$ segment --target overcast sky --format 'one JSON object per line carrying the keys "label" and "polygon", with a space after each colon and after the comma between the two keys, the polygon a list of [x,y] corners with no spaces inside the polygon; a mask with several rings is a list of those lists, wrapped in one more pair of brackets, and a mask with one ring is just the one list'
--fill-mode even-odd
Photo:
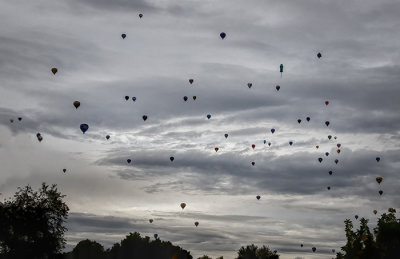
{"label": "overcast sky", "polygon": [[[32,185],[36,189],[43,182],[58,185],[70,209],[66,252],[82,239],[94,239],[108,248],[134,230],[151,237],[155,234],[190,251],[195,258],[205,254],[214,257],[234,258],[241,245],[266,245],[280,253],[282,259],[305,258],[332,258],[332,248],[338,252],[345,243],[344,220],[358,215],[370,219],[371,226],[375,226],[377,217],[391,206],[400,211],[400,87],[400,35],[400,2],[395,0],[338,0],[228,1],[128,0],[12,1],[0,0],[0,160],[0,191],[2,198],[11,197],[18,186]],[[79,127],[84,122],[90,126],[84,135]],[[378,175],[384,178],[380,185],[374,180]],[[81,106],[76,110],[73,101],[81,101]],[[279,71],[279,64],[285,65],[282,77]],[[38,132],[43,136],[42,143],[35,138]],[[51,71],[54,66],[59,70],[54,76]],[[181,202],[188,204],[183,211],[180,207]],[[337,144],[341,144],[341,153],[337,154]],[[225,40],[220,38],[221,31],[226,33]],[[125,101],[125,96],[138,99]]]}

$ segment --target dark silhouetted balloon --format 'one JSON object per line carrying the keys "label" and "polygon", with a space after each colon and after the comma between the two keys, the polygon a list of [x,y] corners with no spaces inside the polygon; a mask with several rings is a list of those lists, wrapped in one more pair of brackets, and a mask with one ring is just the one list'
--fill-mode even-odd
{"label": "dark silhouetted balloon", "polygon": [[170,157],[170,161],[173,162],[174,161],[174,157]]}
{"label": "dark silhouetted balloon", "polygon": [[315,252],[316,250],[316,248],[314,247],[312,247],[312,251]]}
{"label": "dark silhouetted balloon", "polygon": [[149,222],[152,223],[153,221],[153,219],[149,219]]}
{"label": "dark silhouetted balloon", "polygon": [[280,64],[280,71],[282,77],[283,69],[283,64]]}
{"label": "dark silhouetted balloon", "polygon": [[80,106],[80,102],[78,101],[74,101],[73,104],[76,109]]}
{"label": "dark silhouetted balloon", "polygon": [[329,103],[329,101],[325,101],[326,107]]}
{"label": "dark silhouetted balloon", "polygon": [[251,161],[252,166],[256,165],[255,164],[254,160],[252,163]]}
{"label": "dark silhouetted balloon", "polygon": [[195,226],[198,227],[199,223],[200,222],[195,221],[197,222],[194,222]]}
{"label": "dark silhouetted balloon", "polygon": [[186,203],[181,203],[180,205],[182,209],[182,210],[186,207]]}
{"label": "dark silhouetted balloon", "polygon": [[40,143],[43,139],[43,137],[39,135],[37,138]]}
{"label": "dark silhouetted balloon", "polygon": [[299,245],[302,247],[303,247],[303,244]]}
{"label": "dark silhouetted balloon", "polygon": [[309,122],[310,121],[310,117],[308,117],[305,119]]}
{"label": "dark silhouetted balloon", "polygon": [[219,148],[217,147],[215,147],[215,151],[218,152]]}
{"label": "dark silhouetted balloon", "polygon": [[252,148],[255,149],[255,144],[252,144]]}
{"label": "dark silhouetted balloon", "polygon": [[257,200],[260,200],[261,196],[258,195],[256,196]]}
{"label": "dark silhouetted balloon", "polygon": [[147,115],[143,115],[142,117],[144,121],[146,121],[148,117]]}
{"label": "dark silhouetted balloon", "polygon": [[18,121],[21,121],[22,119],[22,117],[18,117]]}
{"label": "dark silhouetted balloon", "polygon": [[289,141],[289,142],[290,147],[293,143],[293,141]]}
{"label": "dark silhouetted balloon", "polygon": [[384,179],[381,177],[376,177],[376,181],[378,182],[379,185],[382,181]]}
{"label": "dark silhouetted balloon", "polygon": [[273,127],[271,130],[272,135],[275,131],[275,129]]}
{"label": "dark silhouetted balloon", "polygon": [[330,135],[328,135],[328,139],[331,140],[332,136]]}
{"label": "dark silhouetted balloon", "polygon": [[355,215],[355,219],[357,220],[359,216],[357,215]]}
{"label": "dark silhouetted balloon", "polygon": [[131,163],[131,159],[127,159],[127,162],[128,164]]}
{"label": "dark silhouetted balloon", "polygon": [[317,56],[319,59],[323,56],[322,55],[321,53],[318,53]]}
{"label": "dark silhouetted balloon", "polygon": [[319,159],[318,157],[318,161],[321,163],[323,160],[324,159],[320,157]]}
{"label": "dark silhouetted balloon", "polygon": [[277,91],[281,90],[280,89],[280,85],[277,85],[276,88]]}
{"label": "dark silhouetted balloon", "polygon": [[198,98],[195,96],[193,96],[193,100],[196,100]]}
{"label": "dark silhouetted balloon", "polygon": [[271,146],[271,142],[268,142],[268,145]]}
{"label": "dark silhouetted balloon", "polygon": [[337,149],[337,153],[340,154],[341,150],[339,149]]}
{"label": "dark silhouetted balloon", "polygon": [[88,130],[89,126],[88,124],[82,124],[81,123],[80,128],[83,134]]}
{"label": "dark silhouetted balloon", "polygon": [[56,68],[52,68],[51,71],[54,75],[58,72],[58,69]]}
{"label": "dark silhouetted balloon", "polygon": [[222,32],[221,31],[220,36],[223,40],[226,36],[226,33],[225,32]]}
{"label": "dark silhouetted balloon", "polygon": [[187,98],[189,97],[185,96],[183,98],[185,102],[189,99]]}
{"label": "dark silhouetted balloon", "polygon": [[252,83],[248,83],[247,85],[249,89],[250,88],[252,87]]}
{"label": "dark silhouetted balloon", "polygon": [[228,134],[227,133],[224,135],[226,139],[227,137],[228,139]]}
{"label": "dark silhouetted balloon", "polygon": [[320,148],[318,147],[320,146],[316,145],[316,149]]}
{"label": "dark silhouetted balloon", "polygon": [[125,100],[128,101],[129,100],[129,96],[125,96]]}
{"label": "dark silhouetted balloon", "polygon": [[135,101],[138,99],[136,97],[132,97],[132,101],[136,102]]}
{"label": "dark silhouetted balloon", "polygon": [[106,135],[106,139],[109,140],[110,138],[110,136],[108,135]]}
{"label": "dark silhouetted balloon", "polygon": [[325,155],[328,156],[329,156],[329,152],[326,152]]}
{"label": "dark silhouetted balloon", "polygon": [[211,117],[210,113],[209,115],[208,113],[207,118],[210,119]]}
{"label": "dark silhouetted balloon", "polygon": [[329,190],[332,188],[329,186],[326,188]]}
{"label": "dark silhouetted balloon", "polygon": [[330,122],[328,121],[326,121],[325,124],[327,127],[329,126]]}
{"label": "dark silhouetted balloon", "polygon": [[331,171],[329,171],[329,175],[332,175],[333,172]]}
{"label": "dark silhouetted balloon", "polygon": [[301,123],[301,119],[299,119],[296,121],[300,124]]}
{"label": "dark silhouetted balloon", "polygon": [[158,234],[154,234],[154,238],[157,239],[158,238]]}
{"label": "dark silhouetted balloon", "polygon": [[66,171],[66,169],[63,169],[64,174]]}
{"label": "dark silhouetted balloon", "polygon": [[126,34],[121,34],[121,36],[124,40],[126,38]]}
{"label": "dark silhouetted balloon", "polygon": [[377,213],[377,210],[373,210],[373,212],[376,216]]}
{"label": "dark silhouetted balloon", "polygon": [[380,157],[376,157],[376,161],[379,162],[380,161]]}
{"label": "dark silhouetted balloon", "polygon": [[10,123],[13,123],[15,121],[12,119],[10,119]]}
{"label": "dark silhouetted balloon", "polygon": [[264,144],[268,143],[266,142],[268,141],[264,140]]}
{"label": "dark silhouetted balloon", "polygon": [[337,164],[338,164],[339,160],[337,159],[336,158],[334,162]]}
{"label": "dark silhouetted balloon", "polygon": [[378,193],[381,195],[383,194],[383,191],[381,190],[380,189]]}
{"label": "dark silhouetted balloon", "polygon": [[189,83],[192,84],[193,84],[194,80],[195,79],[189,79]]}
{"label": "dark silhouetted balloon", "polygon": [[138,18],[142,18],[143,16],[144,15],[140,13],[138,16],[140,17]]}

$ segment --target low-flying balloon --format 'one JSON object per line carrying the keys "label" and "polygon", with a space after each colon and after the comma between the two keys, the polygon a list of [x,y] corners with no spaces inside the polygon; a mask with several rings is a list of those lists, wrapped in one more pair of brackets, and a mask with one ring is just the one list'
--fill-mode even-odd
{"label": "low-flying balloon", "polygon": [[82,124],[81,123],[80,128],[83,134],[88,130],[89,126],[88,124]]}
{"label": "low-flying balloon", "polygon": [[158,238],[158,234],[154,234],[154,238],[157,239]]}
{"label": "low-flying balloon", "polygon": [[74,101],[73,104],[76,109],[80,106],[80,102],[78,101]]}

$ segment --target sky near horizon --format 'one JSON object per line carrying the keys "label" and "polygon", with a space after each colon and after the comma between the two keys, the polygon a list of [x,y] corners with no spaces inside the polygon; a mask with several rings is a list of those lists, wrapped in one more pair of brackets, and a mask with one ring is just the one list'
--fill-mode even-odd
{"label": "sky near horizon", "polygon": [[[56,184],[63,194],[70,209],[66,252],[82,239],[96,240],[108,248],[134,230],[152,237],[156,232],[161,238],[190,251],[195,258],[205,254],[214,257],[234,258],[241,246],[253,243],[259,246],[266,245],[280,254],[282,259],[305,258],[331,258],[345,243],[344,220],[356,216],[368,218],[372,227],[376,224],[376,219],[390,207],[400,210],[400,53],[399,48],[400,2],[395,0],[281,1],[226,1],[129,0],[13,1],[0,0],[0,77],[0,187],[1,199],[12,196],[18,186],[30,185],[37,189],[41,183]],[[79,127],[83,122],[90,126],[84,135]],[[374,179],[379,176],[384,177],[380,186]],[[43,142],[37,140],[36,133],[42,134]],[[75,109],[73,101],[80,101],[80,107]],[[179,206],[182,201],[188,204],[184,210]],[[278,72],[280,63],[284,65],[283,73]],[[59,70],[54,76],[51,71],[54,66]],[[226,37],[221,39],[220,32],[226,32]]]}

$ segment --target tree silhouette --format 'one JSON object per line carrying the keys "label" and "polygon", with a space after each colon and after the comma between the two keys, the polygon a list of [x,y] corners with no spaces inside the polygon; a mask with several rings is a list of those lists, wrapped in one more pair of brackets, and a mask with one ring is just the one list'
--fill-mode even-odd
{"label": "tree silhouette", "polygon": [[236,259],[279,259],[279,255],[275,252],[271,251],[268,247],[264,246],[260,248],[259,248],[253,244],[245,247],[241,247],[238,252],[238,258]]}
{"label": "tree silhouette", "polygon": [[72,251],[72,255],[74,259],[102,259],[105,257],[104,250],[103,246],[95,241],[93,241],[86,239],[87,240],[80,241]]}
{"label": "tree silhouette", "polygon": [[399,258],[400,252],[400,221],[395,217],[396,209],[390,208],[387,215],[385,212],[378,221],[378,226],[374,229],[375,239],[368,226],[368,220],[362,218],[360,221],[360,226],[357,231],[353,231],[353,225],[350,219],[345,220],[345,231],[347,240],[346,245],[341,248],[344,253],[337,253],[337,259],[348,259],[352,258],[367,259],[367,258],[380,259]]}
{"label": "tree silhouette", "polygon": [[63,225],[67,217],[69,208],[62,200],[65,196],[58,192],[56,185],[48,186],[44,182],[38,192],[32,190],[30,186],[18,189],[13,198],[0,202],[0,254],[5,258],[28,258],[32,259],[55,258],[65,245],[65,240],[63,236],[66,229]]}

